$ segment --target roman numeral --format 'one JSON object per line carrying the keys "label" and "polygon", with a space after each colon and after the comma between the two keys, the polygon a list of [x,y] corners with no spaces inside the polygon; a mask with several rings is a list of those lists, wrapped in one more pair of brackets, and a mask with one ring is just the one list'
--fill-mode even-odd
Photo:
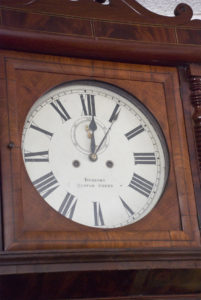
{"label": "roman numeral", "polygon": [[54,134],[50,132],[39,127],[32,124],[31,123],[30,128],[31,128],[40,132],[48,136],[52,137],[53,135]]}
{"label": "roman numeral", "polygon": [[134,174],[130,183],[129,186],[130,187],[143,195],[147,197],[150,195],[153,187],[153,183],[134,173]]}
{"label": "roman numeral", "polygon": [[[94,95],[90,95],[90,94],[85,95],[85,98],[83,94],[81,94],[80,97],[83,110],[85,116],[86,115],[96,116],[95,105],[95,100]],[[87,104],[86,106],[85,101],[86,99]]]}
{"label": "roman numeral", "polygon": [[142,126],[143,125],[140,125],[137,127],[125,134],[126,138],[129,140],[136,136],[145,130],[144,129]]}
{"label": "roman numeral", "polygon": [[100,205],[101,204],[97,202],[93,202],[94,216],[94,222],[95,226],[103,226],[104,224],[103,216],[102,213]]}
{"label": "roman numeral", "polygon": [[154,164],[155,166],[156,162],[155,153],[150,153],[146,152],[148,153],[134,153],[134,157],[135,165],[140,164]]}
{"label": "roman numeral", "polygon": [[56,100],[55,103],[53,102],[50,103],[51,105],[60,116],[62,119],[62,120],[66,121],[70,119],[70,117],[66,110],[60,101],[61,100]]}
{"label": "roman numeral", "polygon": [[26,162],[49,162],[49,152],[47,151],[43,151],[39,152],[28,152],[24,153],[25,161]]}
{"label": "roman numeral", "polygon": [[59,209],[59,213],[63,214],[62,215],[66,216],[71,219],[73,218],[74,213],[77,201],[77,200],[73,199],[75,198],[75,196],[69,193],[67,193]]}
{"label": "roman numeral", "polygon": [[125,209],[129,217],[130,216],[134,215],[134,212],[133,211],[121,197],[119,197],[123,205],[123,206]]}
{"label": "roman numeral", "polygon": [[116,105],[109,120],[109,122],[111,122],[112,123],[116,116],[117,110],[118,112],[119,104],[116,104]]}
{"label": "roman numeral", "polygon": [[50,172],[32,182],[35,187],[39,193],[40,193],[43,198],[45,198],[51,194],[57,187],[58,189],[58,182],[52,172]]}

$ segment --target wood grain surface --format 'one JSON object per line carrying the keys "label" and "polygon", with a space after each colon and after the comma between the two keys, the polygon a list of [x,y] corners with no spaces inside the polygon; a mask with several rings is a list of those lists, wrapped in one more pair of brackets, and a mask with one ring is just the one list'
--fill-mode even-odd
{"label": "wood grain surface", "polygon": [[[191,20],[192,14],[191,8],[185,4],[178,5],[175,11],[175,17],[163,17],[150,12],[133,0],[122,1],[112,0],[110,6],[105,6],[90,0],[72,1],[60,0],[59,5],[53,0],[20,1],[10,0],[0,0],[0,48],[30,52],[30,54],[1,50],[0,55],[0,117],[1,196],[0,279],[0,296],[1,300],[70,299],[152,299],[200,299],[201,263],[200,231],[201,225],[201,180],[199,160],[200,156],[200,118],[201,38],[201,21]],[[105,232],[88,229],[67,220],[60,216],[43,201],[33,188],[24,168],[21,152],[21,135],[26,114],[38,97],[56,85],[70,80],[87,79],[104,81],[120,86],[139,98],[157,118],[167,139],[171,162],[170,175],[165,193],[155,209],[144,219],[137,223],[119,230]],[[41,54],[51,54],[60,56],[50,56]]]}
{"label": "wood grain surface", "polygon": [[151,270],[153,271],[144,270],[134,271],[119,271],[118,273],[113,271],[107,272],[90,272],[92,273],[76,272],[58,273],[57,275],[49,273],[39,274],[13,275],[1,277],[0,286],[0,292],[3,300],[16,300],[55,299],[59,300],[70,299],[75,299],[108,300],[135,300],[137,299],[146,300],[150,299],[155,300],[174,300],[178,299],[185,300],[196,300],[200,299],[201,289],[199,282],[201,278],[200,270],[164,270]]}
{"label": "wood grain surface", "polygon": [[22,1],[18,2],[13,0],[0,0],[0,48],[32,52],[87,58],[129,62],[159,64],[177,64],[187,62],[201,62],[200,54],[201,48],[201,40],[200,36],[201,20],[191,20],[192,14],[192,9],[186,4],[179,4],[175,10],[175,17],[168,17],[160,16],[149,11],[142,7],[137,1],[131,0],[123,1],[119,0],[111,1],[110,6],[102,5],[91,0],[79,1],[68,1],[62,0],[58,6],[52,0]]}

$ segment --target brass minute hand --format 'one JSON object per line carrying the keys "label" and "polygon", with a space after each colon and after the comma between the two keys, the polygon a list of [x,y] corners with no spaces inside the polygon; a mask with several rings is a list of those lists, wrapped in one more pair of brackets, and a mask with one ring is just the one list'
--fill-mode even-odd
{"label": "brass minute hand", "polygon": [[101,147],[104,142],[106,138],[114,123],[114,121],[116,121],[120,112],[120,109],[114,117],[110,126],[106,132],[103,138],[97,148],[94,154],[98,154],[97,153]]}

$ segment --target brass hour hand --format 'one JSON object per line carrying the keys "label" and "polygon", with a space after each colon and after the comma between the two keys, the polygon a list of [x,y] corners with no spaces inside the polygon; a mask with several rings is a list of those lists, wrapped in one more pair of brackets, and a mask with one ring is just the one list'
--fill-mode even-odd
{"label": "brass hour hand", "polygon": [[91,123],[90,121],[89,128],[91,132],[91,143],[90,147],[92,155],[94,153],[95,153],[96,146],[95,141],[94,131],[98,130],[97,129],[97,125],[95,121],[94,116],[92,116]]}
{"label": "brass hour hand", "polygon": [[93,115],[91,121],[89,125],[89,129],[93,132],[97,129],[97,126]]}

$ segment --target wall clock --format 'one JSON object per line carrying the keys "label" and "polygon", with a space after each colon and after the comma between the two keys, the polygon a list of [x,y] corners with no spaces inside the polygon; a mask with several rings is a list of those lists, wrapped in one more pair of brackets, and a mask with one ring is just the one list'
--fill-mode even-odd
{"label": "wall clock", "polygon": [[93,227],[108,228],[121,227],[135,222],[146,216],[153,208],[161,197],[168,177],[169,165],[168,152],[165,139],[159,125],[153,116],[134,96],[115,86],[98,81],[73,81],[73,82],[61,85],[52,89],[37,100],[31,108],[26,119],[23,132],[22,145],[25,166],[33,185],[45,201],[59,213],[68,218],[81,224]]}
{"label": "wall clock", "polygon": [[[136,297],[169,298],[161,295],[176,293],[175,298],[191,298],[186,293],[200,293],[200,269],[201,265],[199,220],[201,211],[200,202],[200,116],[201,73],[200,66],[200,21],[191,19],[193,10],[185,4],[177,5],[175,18],[162,17],[147,11],[135,1],[109,1],[110,5],[100,5],[91,1],[58,1],[58,5],[49,0],[23,1],[2,1],[0,7],[0,26],[1,46],[0,57],[0,157],[1,178],[0,221],[0,275],[0,295],[6,299],[47,299],[108,298]],[[77,84],[82,86],[81,93],[76,93]]]}

